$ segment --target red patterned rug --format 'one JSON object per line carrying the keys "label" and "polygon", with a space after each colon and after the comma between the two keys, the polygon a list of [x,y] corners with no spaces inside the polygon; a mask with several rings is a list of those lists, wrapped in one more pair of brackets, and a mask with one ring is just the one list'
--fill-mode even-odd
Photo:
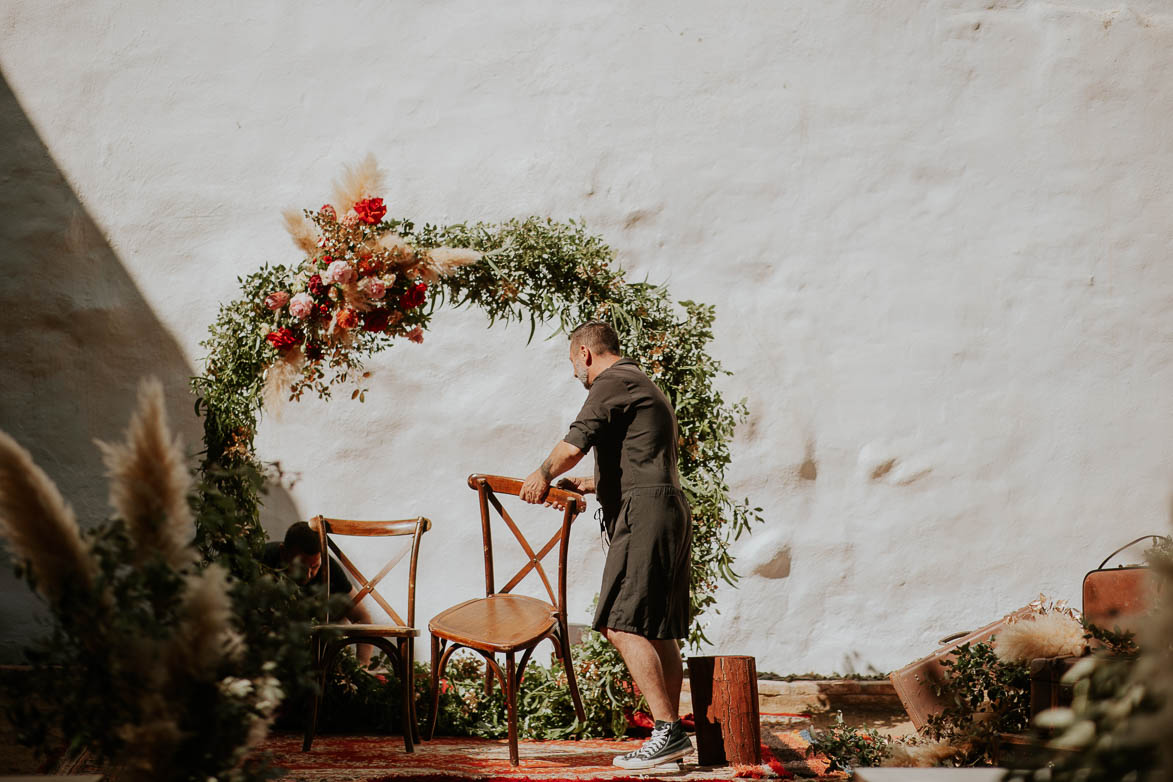
{"label": "red patterned rug", "polygon": [[613,757],[639,747],[643,740],[522,741],[519,745],[520,766],[510,766],[506,741],[463,738],[437,738],[416,747],[415,753],[405,753],[400,736],[348,736],[318,735],[310,752],[301,752],[301,734],[274,734],[259,748],[271,754],[275,765],[287,771],[285,779],[295,782],[400,782],[407,779],[422,782],[460,782],[467,779],[482,782],[510,782],[530,780],[587,782],[594,779],[611,782],[655,778],[675,780],[727,780],[749,778],[790,778],[794,773],[811,778],[825,770],[825,765],[804,757],[804,742],[795,734],[763,731],[763,765],[759,767],[700,767],[686,763],[680,770],[631,772],[612,766]]}

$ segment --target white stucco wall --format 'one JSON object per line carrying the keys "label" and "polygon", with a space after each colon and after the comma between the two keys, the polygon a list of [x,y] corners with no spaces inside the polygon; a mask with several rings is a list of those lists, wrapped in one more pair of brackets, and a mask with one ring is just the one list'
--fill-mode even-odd
{"label": "white stucco wall", "polygon": [[[91,437],[117,435],[138,375],[163,375],[176,421],[195,449],[199,433],[184,386],[218,304],[236,296],[236,277],[267,261],[297,260],[279,219],[283,207],[317,207],[343,165],[375,152],[387,172],[391,214],[438,222],[544,215],[583,218],[612,245],[632,277],[668,283],[674,296],[717,305],[715,353],[734,374],[720,382],[728,399],[747,398],[752,415],[735,441],[731,489],[765,508],[765,524],[736,544],[742,587],[721,590],[721,614],[710,618],[711,653],[754,653],[761,671],[887,671],[929,650],[939,635],[987,621],[1043,592],[1078,603],[1080,578],[1119,542],[1167,527],[1173,468],[1173,270],[1169,256],[1173,207],[1173,14],[1162,0],[813,2],[727,3],[55,3],[9,0],[0,7],[3,152],[0,425],[29,445],[87,519],[102,513],[105,494]],[[375,361],[367,404],[302,402],[264,420],[259,450],[298,480],[273,496],[268,521],[278,533],[291,518],[323,512],[352,518],[428,514],[437,524],[424,543],[418,609],[423,620],[482,586],[476,502],[463,481],[473,471],[527,474],[561,435],[582,400],[559,340],[525,346],[525,329],[487,329],[479,311],[444,311],[421,347],[403,343]],[[6,573],[0,583],[0,640],[7,660],[36,629],[36,603]],[[577,531],[572,619],[585,622],[603,557],[587,518]]]}

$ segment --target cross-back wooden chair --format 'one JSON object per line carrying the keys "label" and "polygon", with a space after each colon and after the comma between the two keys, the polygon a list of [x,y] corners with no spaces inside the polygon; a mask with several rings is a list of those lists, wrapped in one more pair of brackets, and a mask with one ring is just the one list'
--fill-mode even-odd
{"label": "cross-back wooden chair", "polygon": [[[486,659],[486,688],[491,691],[493,674],[502,683],[507,708],[510,763],[518,766],[516,699],[525,668],[534,649],[544,640],[550,639],[564,666],[576,714],[581,722],[585,718],[571,660],[566,609],[567,558],[571,524],[585,508],[585,500],[579,494],[552,488],[549,496],[564,506],[560,529],[536,550],[521,532],[496,495],[518,495],[523,482],[514,478],[475,474],[468,479],[469,486],[478,492],[484,548],[486,597],[465,601],[438,614],[430,622],[432,665],[432,694],[428,738],[433,736],[439,701],[439,679],[452,653],[461,648],[470,648]],[[528,557],[528,562],[499,589],[495,588],[491,506]],[[545,588],[550,601],[510,593],[522,580],[535,572]],[[558,550],[556,588],[541,562],[556,546]],[[504,671],[495,659],[500,652],[506,657]],[[514,656],[522,651],[519,663]]]}
{"label": "cross-back wooden chair", "polygon": [[[432,525],[425,517],[403,520],[377,521],[359,521],[330,518],[318,515],[308,523],[318,531],[322,546],[322,565],[328,595],[330,572],[328,557],[332,554],[357,582],[352,606],[369,597],[387,613],[393,624],[359,624],[327,621],[314,627],[312,640],[319,686],[313,700],[303,742],[303,751],[308,751],[312,745],[321,701],[331,673],[339,655],[347,645],[370,644],[383,651],[399,670],[403,699],[402,721],[406,752],[413,752],[413,743],[420,740],[416,717],[413,693],[414,639],[421,634],[415,627],[415,590],[420,538]],[[332,538],[343,537],[376,537],[411,536],[410,540],[393,555],[373,578],[367,579]],[[409,557],[406,608],[401,615],[376,587],[405,557]]]}

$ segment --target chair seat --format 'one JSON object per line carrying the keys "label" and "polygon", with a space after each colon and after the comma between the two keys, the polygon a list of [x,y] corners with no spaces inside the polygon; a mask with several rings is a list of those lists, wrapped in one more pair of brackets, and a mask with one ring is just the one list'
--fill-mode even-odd
{"label": "chair seat", "polygon": [[428,624],[432,633],[460,644],[493,652],[507,652],[527,647],[551,632],[557,624],[555,609],[550,603],[528,596],[508,594],[496,594],[488,597],[470,600],[452,607],[435,616]]}
{"label": "chair seat", "polygon": [[315,625],[312,632],[331,631],[337,632],[345,636],[410,637],[417,637],[421,634],[419,629],[397,625],[375,624],[331,623]]}

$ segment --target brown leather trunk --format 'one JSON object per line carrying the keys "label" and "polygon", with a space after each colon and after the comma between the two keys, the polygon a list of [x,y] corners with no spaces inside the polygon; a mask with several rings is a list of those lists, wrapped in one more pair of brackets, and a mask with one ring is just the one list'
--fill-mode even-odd
{"label": "brown leather trunk", "polygon": [[1002,628],[1011,617],[1031,616],[1034,612],[1029,605],[975,631],[955,634],[941,640],[941,647],[933,653],[906,666],[888,675],[915,728],[919,730],[925,725],[929,717],[942,713],[948,703],[934,691],[945,681],[945,667],[943,661],[954,655],[958,647],[966,643],[973,644],[988,640]]}
{"label": "brown leather trunk", "polygon": [[1127,566],[1109,569],[1097,569],[1086,573],[1083,582],[1083,611],[1084,621],[1106,630],[1112,630],[1136,632],[1139,625],[1139,618],[1144,614],[1151,602],[1151,579],[1149,567],[1141,566]]}

